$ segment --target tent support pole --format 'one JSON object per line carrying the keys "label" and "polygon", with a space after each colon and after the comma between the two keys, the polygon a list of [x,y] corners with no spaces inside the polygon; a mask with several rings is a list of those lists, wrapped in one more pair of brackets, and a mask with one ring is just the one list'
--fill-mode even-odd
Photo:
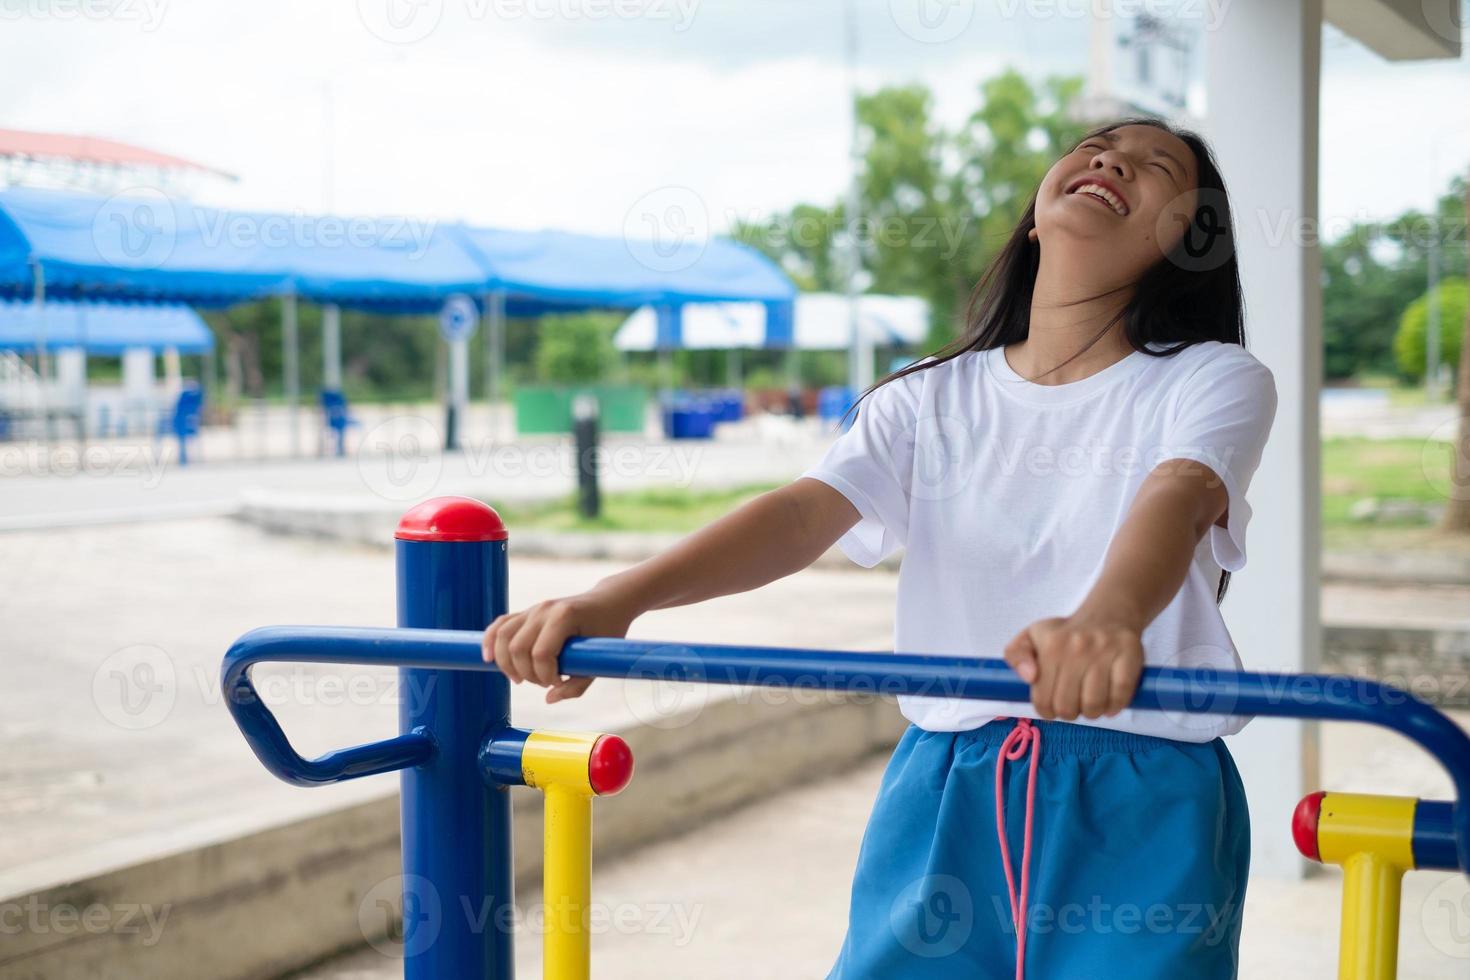
{"label": "tent support pole", "polygon": [[322,315],[323,345],[323,387],[331,390],[342,391],[341,318],[338,304],[328,304],[323,307]]}
{"label": "tent support pole", "polygon": [[497,421],[501,393],[500,386],[504,363],[504,331],[505,292],[501,290],[490,290],[482,295],[483,314],[485,321],[484,339],[486,362],[485,390],[492,442],[498,434]]}
{"label": "tent support pole", "polygon": [[848,385],[855,394],[867,388],[873,381],[873,347],[871,337],[861,327],[859,308],[859,278],[863,271],[861,236],[863,229],[863,205],[861,180],[865,165],[858,108],[859,99],[856,80],[858,45],[856,9],[854,0],[844,3],[845,49],[849,88],[850,118],[849,149],[850,171],[845,203],[846,233],[844,292],[847,300],[849,324],[848,337]]}
{"label": "tent support pole", "polygon": [[283,295],[281,303],[285,399],[287,404],[290,455],[294,458],[300,456],[299,409],[300,381],[299,366],[298,306],[296,293],[292,291]]}
{"label": "tent support pole", "polygon": [[47,389],[48,364],[47,359],[47,339],[45,301],[46,292],[44,271],[39,261],[31,262],[33,278],[33,301],[36,311],[36,370],[38,381],[37,407],[42,417],[42,425],[46,441],[51,442],[53,434]]}

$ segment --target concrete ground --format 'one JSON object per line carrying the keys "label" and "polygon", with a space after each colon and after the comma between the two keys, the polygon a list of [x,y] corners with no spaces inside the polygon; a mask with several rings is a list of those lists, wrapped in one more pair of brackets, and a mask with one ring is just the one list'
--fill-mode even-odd
{"label": "concrete ground", "polygon": [[[271,536],[231,520],[200,519],[139,525],[15,532],[0,536],[0,621],[6,623],[0,670],[9,694],[0,722],[0,897],[181,845],[184,829],[238,834],[395,791],[397,779],[386,775],[318,790],[295,789],[270,777],[252,756],[223,705],[216,678],[222,656],[236,637],[255,626],[284,623],[394,625],[394,572],[390,553]],[[759,592],[645,615],[630,635],[673,639],[717,635],[725,641],[877,649],[892,643],[893,576],[810,569]],[[383,737],[396,729],[396,673],[388,669],[264,665],[256,673],[258,687],[299,750],[307,755]],[[549,707],[529,684],[514,690],[516,719],[522,725],[601,730],[648,720],[648,687],[601,680],[581,699]],[[522,560],[512,563],[511,608],[586,588],[621,566],[610,563]],[[722,696],[697,687],[688,697]]]}
{"label": "concrete ground", "polygon": [[[750,806],[694,834],[670,840],[596,867],[593,900],[598,915],[592,950],[594,975],[601,980],[642,980],[659,977],[711,980],[805,980],[826,975],[844,936],[850,882],[864,826],[885,762],[877,758],[859,768]],[[1341,876],[1325,868],[1304,882],[1283,882],[1253,876],[1249,887],[1242,944],[1242,978],[1335,979]],[[1400,976],[1417,980],[1464,977],[1470,969],[1470,888],[1463,876],[1425,872],[1406,877],[1400,933]],[[1406,743],[1393,744],[1349,725],[1324,726],[1324,773],[1330,786],[1432,787],[1442,782],[1433,764]],[[402,963],[387,945],[343,957],[301,974],[296,980],[392,980],[402,975]],[[538,894],[522,895],[516,959],[518,976],[540,977],[540,938],[535,929]],[[1100,965],[1096,979],[1127,976],[1126,965]],[[617,806],[616,798],[597,805]]]}
{"label": "concrete ground", "polygon": [[1378,439],[1397,438],[1433,438],[1444,440],[1452,439],[1458,411],[1452,401],[1442,401],[1435,404],[1394,404],[1387,391],[1374,391],[1363,389],[1330,389],[1323,392],[1321,403],[1321,425],[1323,438],[1362,437]]}
{"label": "concrete ground", "polygon": [[[0,536],[0,617],[6,624],[0,667],[12,696],[0,722],[0,826],[0,894],[11,894],[55,874],[100,866],[165,845],[181,826],[224,824],[220,829],[253,829],[393,791],[391,776],[308,792],[287,786],[267,775],[248,751],[221,702],[216,675],[222,655],[237,635],[257,626],[281,623],[393,625],[393,566],[386,552],[270,536],[227,519],[196,519],[138,525],[13,532]],[[633,636],[678,638],[718,636],[724,641],[891,650],[895,577],[892,573],[810,569],[757,592],[645,615],[634,625]],[[309,754],[377,738],[396,727],[396,687],[391,669],[266,665],[256,673],[261,690],[300,750]],[[1465,624],[1470,589],[1405,590],[1329,585],[1324,600],[1326,618],[1396,616],[1409,622]],[[517,717],[522,723],[598,729],[638,721],[643,689],[600,680],[584,698],[548,708],[530,686],[515,689]],[[585,588],[622,566],[612,562],[568,562],[519,558],[512,564],[511,608]]]}
{"label": "concrete ground", "polygon": [[1324,623],[1339,626],[1410,627],[1470,630],[1470,585],[1375,585],[1329,581],[1322,588],[1322,615]]}

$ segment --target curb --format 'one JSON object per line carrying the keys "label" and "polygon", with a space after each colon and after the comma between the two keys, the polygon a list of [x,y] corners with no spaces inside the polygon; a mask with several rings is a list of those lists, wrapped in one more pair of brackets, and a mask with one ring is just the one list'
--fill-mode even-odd
{"label": "curb", "polygon": [[[401,513],[401,506],[364,505],[360,499],[288,495],[272,492],[249,490],[242,493],[240,505],[232,517],[273,534],[329,540],[381,549],[390,547]],[[684,537],[685,533],[593,532],[555,532],[511,529],[511,546],[517,556],[575,560],[640,561],[668,548]],[[834,546],[814,562],[816,568],[862,570]],[[894,553],[877,566],[894,572],[899,567],[902,553]],[[487,495],[466,493],[485,500]]]}
{"label": "curb", "polygon": [[1470,708],[1470,630],[1414,627],[1326,626],[1323,631],[1324,670],[1377,680],[1404,689],[1442,709]]}
{"label": "curb", "polygon": [[1427,551],[1327,551],[1323,554],[1321,570],[1324,581],[1370,584],[1426,585],[1470,585],[1470,554]]}

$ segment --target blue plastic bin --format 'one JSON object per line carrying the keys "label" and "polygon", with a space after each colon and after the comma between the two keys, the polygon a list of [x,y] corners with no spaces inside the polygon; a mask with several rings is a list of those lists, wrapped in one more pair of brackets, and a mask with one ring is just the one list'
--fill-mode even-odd
{"label": "blue plastic bin", "polygon": [[742,391],[738,389],[726,389],[716,393],[715,399],[718,408],[717,422],[729,422],[740,421],[743,416],[744,397]]}
{"label": "blue plastic bin", "polygon": [[[854,402],[854,390],[846,386],[830,386],[820,389],[818,396],[817,414],[822,421],[830,424],[838,422],[844,415]],[[845,430],[851,426],[854,417],[849,417],[841,427]]]}
{"label": "blue plastic bin", "polygon": [[671,439],[711,439],[718,410],[716,404],[709,398],[677,392],[665,401],[663,413],[665,436]]}

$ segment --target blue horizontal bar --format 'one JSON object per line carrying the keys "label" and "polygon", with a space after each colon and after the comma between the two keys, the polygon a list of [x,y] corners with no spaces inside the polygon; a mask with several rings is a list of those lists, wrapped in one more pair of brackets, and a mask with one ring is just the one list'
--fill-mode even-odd
{"label": "blue horizontal bar", "polygon": [[[566,675],[822,689],[884,695],[920,695],[1028,702],[1031,690],[1004,661],[961,656],[679,643],[596,637],[568,640],[558,664]],[[249,666],[264,661],[391,665],[416,668],[494,670],[482,660],[479,631],[322,627],[271,627],[246,633],[227,653],[222,671],[230,709],[262,762],[282,779],[313,784],[400,768],[431,747],[402,744],[409,736],[342,751],[308,762],[295,754],[248,681]],[[1407,691],[1368,680],[1337,675],[1196,671],[1147,667],[1130,707],[1145,710],[1362,722],[1380,725],[1406,735],[1435,757],[1451,775],[1458,800],[1470,800],[1470,737],[1445,715]],[[1454,806],[1453,821],[1459,867],[1470,873],[1470,806]]]}
{"label": "blue horizontal bar", "polygon": [[525,744],[530,734],[529,730],[508,727],[492,733],[483,741],[478,756],[478,762],[482,777],[488,783],[496,785],[525,785],[523,759]]}
{"label": "blue horizontal bar", "polygon": [[1454,870],[1457,866],[1457,846],[1453,823],[1454,805],[1446,801],[1420,800],[1416,804],[1413,824],[1412,849],[1416,869]]}

